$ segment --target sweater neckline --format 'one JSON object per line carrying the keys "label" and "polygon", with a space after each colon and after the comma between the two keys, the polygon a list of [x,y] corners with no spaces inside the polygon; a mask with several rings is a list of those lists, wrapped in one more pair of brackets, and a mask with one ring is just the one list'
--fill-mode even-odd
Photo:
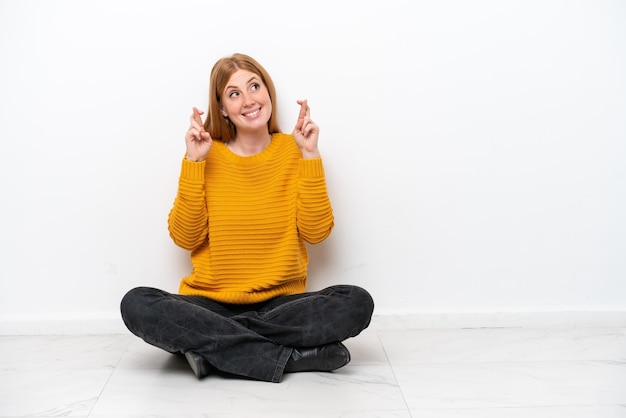
{"label": "sweater neckline", "polygon": [[280,144],[278,139],[280,134],[273,133],[271,137],[271,140],[269,144],[264,150],[259,153],[253,155],[247,156],[242,156],[237,154],[230,150],[226,144],[222,142],[220,142],[222,154],[229,160],[235,163],[248,164],[252,164],[265,161],[269,159],[275,152],[275,151]]}

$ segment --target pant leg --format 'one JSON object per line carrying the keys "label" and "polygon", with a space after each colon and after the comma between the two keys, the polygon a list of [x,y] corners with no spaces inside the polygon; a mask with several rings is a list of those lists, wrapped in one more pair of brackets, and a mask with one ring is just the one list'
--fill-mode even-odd
{"label": "pant leg", "polygon": [[260,380],[276,382],[280,381],[286,363],[293,348],[281,345],[228,317],[231,313],[224,305],[204,297],[175,295],[158,289],[141,287],[128,291],[121,303],[122,318],[129,330],[147,342],[172,353],[182,353],[193,351],[204,357],[212,366],[221,371]]}
{"label": "pant leg", "polygon": [[245,312],[231,318],[254,332],[282,345],[290,347],[312,347],[343,340],[357,335],[369,325],[375,304],[370,294],[364,289],[356,286],[346,285],[338,285],[329,287],[320,291],[279,297],[271,300],[257,311]]}

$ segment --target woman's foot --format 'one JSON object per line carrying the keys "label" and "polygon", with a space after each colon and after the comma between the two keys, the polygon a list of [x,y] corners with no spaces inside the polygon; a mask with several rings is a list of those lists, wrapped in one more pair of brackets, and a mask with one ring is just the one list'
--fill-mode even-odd
{"label": "woman's foot", "polygon": [[191,351],[189,351],[184,354],[191,368],[196,376],[200,379],[206,376],[210,373],[210,366],[208,362],[204,358],[198,354]]}
{"label": "woman's foot", "polygon": [[335,370],[348,364],[351,358],[348,350],[341,342],[337,342],[315,347],[299,348],[294,348],[292,353],[285,366],[285,372],[326,371],[330,371]]}

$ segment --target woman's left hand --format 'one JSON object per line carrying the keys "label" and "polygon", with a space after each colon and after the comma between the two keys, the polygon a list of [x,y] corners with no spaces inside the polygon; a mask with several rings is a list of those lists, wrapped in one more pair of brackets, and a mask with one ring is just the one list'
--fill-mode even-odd
{"label": "woman's left hand", "polygon": [[297,144],[301,151],[304,159],[320,158],[320,154],[318,148],[318,143],[319,127],[310,119],[310,109],[306,100],[298,100],[297,103],[301,106],[297,122],[293,131],[293,135]]}

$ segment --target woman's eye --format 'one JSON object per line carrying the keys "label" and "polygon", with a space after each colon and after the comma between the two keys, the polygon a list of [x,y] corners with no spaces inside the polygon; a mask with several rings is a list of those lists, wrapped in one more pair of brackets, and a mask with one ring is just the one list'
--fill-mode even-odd
{"label": "woman's eye", "polygon": [[231,91],[233,92],[229,93],[229,97],[232,97],[230,98],[238,96],[240,94],[236,91]]}
{"label": "woman's eye", "polygon": [[258,90],[260,88],[260,84],[258,83],[254,83],[251,85],[251,89],[254,90]]}

